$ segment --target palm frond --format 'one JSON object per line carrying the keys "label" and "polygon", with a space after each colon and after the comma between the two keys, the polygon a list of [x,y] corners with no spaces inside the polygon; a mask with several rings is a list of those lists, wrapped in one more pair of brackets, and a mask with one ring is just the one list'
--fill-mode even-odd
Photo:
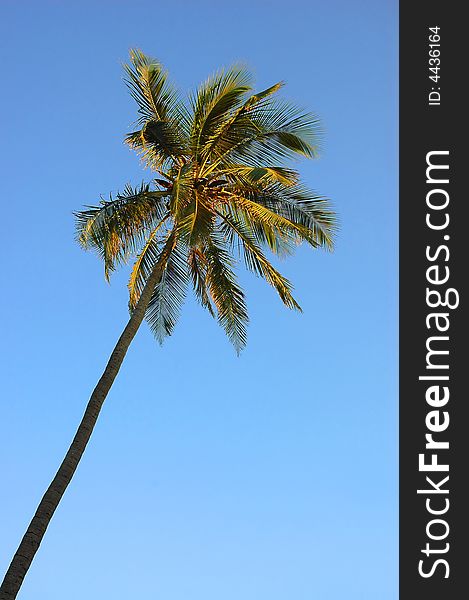
{"label": "palm frond", "polygon": [[179,165],[171,171],[170,175],[174,179],[170,191],[170,210],[172,215],[179,227],[181,222],[190,214],[190,207],[194,200],[194,173],[195,165],[191,162],[181,166]]}
{"label": "palm frond", "polygon": [[191,129],[191,148],[194,159],[198,162],[201,151],[210,139],[217,133],[224,123],[242,103],[246,93],[251,89],[251,76],[245,67],[236,65],[220,71],[205,81],[191,98],[191,103],[193,114]]}
{"label": "palm frond", "polygon": [[229,217],[221,213],[217,213],[220,217],[223,223],[221,230],[227,239],[234,246],[237,239],[239,241],[243,251],[246,267],[255,274],[266,280],[277,292],[284,304],[289,308],[301,311],[301,307],[293,297],[292,294],[293,287],[291,283],[274,268],[265,256],[257,243],[253,233],[244,224],[233,217]]}
{"label": "palm frond", "polygon": [[198,300],[203,307],[207,309],[211,316],[214,317],[215,315],[210,298],[210,295],[207,286],[208,276],[207,272],[208,268],[207,262],[207,258],[200,248],[194,247],[189,250],[188,261],[189,270],[193,285],[194,292]]}
{"label": "palm frond", "polygon": [[205,239],[209,238],[214,227],[216,215],[213,209],[208,202],[204,201],[203,195],[194,190],[192,196],[191,203],[188,207],[186,216],[180,219],[178,226],[178,232],[181,237],[186,240],[189,245],[193,246],[197,246]]}
{"label": "palm frond", "polygon": [[[298,242],[305,241],[315,248],[322,246],[332,250],[336,224],[335,215],[328,205],[327,200],[307,192],[304,188],[274,185],[263,189],[250,188],[235,190],[227,195],[227,202],[226,207],[238,216],[242,213],[251,226],[255,224],[280,239],[286,238]],[[275,252],[275,248],[270,245],[271,249]]]}
{"label": "palm frond", "polygon": [[225,205],[220,208],[220,213],[231,218],[243,225],[245,229],[251,232],[253,239],[261,246],[266,246],[275,254],[281,256],[291,254],[295,247],[299,245],[303,240],[308,241],[311,245],[316,246],[312,238],[312,233],[305,227],[299,226],[262,205],[252,201],[247,198],[230,195]]}
{"label": "palm frond", "polygon": [[75,212],[77,240],[84,249],[96,249],[104,262],[106,279],[109,279],[111,272],[115,270],[116,266],[125,262],[140,249],[145,242],[147,232],[155,227],[167,214],[167,208],[165,199],[168,195],[168,191],[151,191],[149,184],[142,183],[139,188],[133,188],[129,185],[125,186],[124,191],[108,201],[102,200],[99,206],[89,206],[86,210]]}
{"label": "palm frond", "polygon": [[128,284],[129,294],[129,308],[132,310],[136,305],[139,299],[148,278],[151,274],[161,256],[162,244],[163,237],[161,231],[168,217],[165,217],[151,232],[148,236],[144,246],[137,258],[132,269]]}
{"label": "palm frond", "polygon": [[171,122],[182,115],[180,111],[184,112],[183,105],[174,87],[169,83],[167,72],[158,61],[144,54],[139,49],[131,49],[130,54],[131,64],[123,64],[126,75],[125,81],[131,95],[138,104],[139,122],[143,125],[149,121]]}
{"label": "palm frond", "polygon": [[126,83],[132,96],[137,103],[139,116],[137,122],[140,126],[139,130],[128,134],[125,139],[127,144],[141,154],[143,160],[146,166],[157,169],[164,165],[171,158],[182,160],[187,148],[187,139],[189,119],[187,109],[173,86],[169,83],[167,73],[159,62],[137,50],[130,50],[130,65],[125,63]]}
{"label": "palm frond", "polygon": [[204,171],[205,176],[221,168],[226,168],[238,163],[250,164],[258,167],[275,166],[279,161],[293,158],[298,155],[310,158],[316,157],[318,151],[320,130],[319,120],[313,115],[301,111],[291,104],[281,101],[269,101],[267,105],[256,108],[246,114],[241,127],[231,127],[230,136],[225,139],[223,152],[213,157],[208,167]]}
{"label": "palm frond", "polygon": [[250,96],[242,105],[229,116],[219,123],[218,127],[214,128],[201,151],[201,155],[203,159],[201,170],[202,174],[206,165],[215,158],[218,158],[239,142],[240,138],[244,138],[259,133],[259,128],[253,121],[248,113],[256,107],[259,109],[264,101],[270,96],[274,94],[284,85],[282,81],[262,91]]}
{"label": "palm frond", "polygon": [[167,336],[171,335],[173,331],[180,313],[181,307],[185,299],[186,295],[189,278],[187,264],[187,246],[178,240],[168,258],[160,281],[156,286],[148,306],[145,318],[159,343],[161,344]]}
{"label": "palm frond", "polygon": [[153,169],[157,171],[168,164],[172,158],[176,160],[182,160],[186,152],[184,140],[179,133],[174,124],[163,121],[159,121],[149,120],[140,130],[132,132],[126,135],[125,141],[129,147],[136,151],[140,155],[145,166]]}
{"label": "palm frond", "polygon": [[337,217],[330,204],[329,200],[312,192],[303,186],[299,185],[288,188],[278,185],[272,185],[255,195],[255,201],[281,216],[298,225],[307,228],[310,232],[314,245],[332,250],[334,245],[334,238],[337,231]]}
{"label": "palm frond", "polygon": [[296,184],[299,180],[299,173],[295,170],[288,168],[276,166],[267,167],[251,166],[243,164],[233,165],[226,168],[217,170],[211,174],[211,179],[226,178],[228,183],[240,186],[242,188],[254,184],[264,186],[275,183],[280,183],[286,186],[291,186]]}
{"label": "palm frond", "polygon": [[233,258],[224,246],[223,241],[218,235],[212,235],[203,251],[207,262],[207,271],[206,278],[208,290],[217,310],[219,322],[238,353],[246,345],[247,337],[247,326],[249,319],[243,291],[238,284],[232,268],[233,264]]}

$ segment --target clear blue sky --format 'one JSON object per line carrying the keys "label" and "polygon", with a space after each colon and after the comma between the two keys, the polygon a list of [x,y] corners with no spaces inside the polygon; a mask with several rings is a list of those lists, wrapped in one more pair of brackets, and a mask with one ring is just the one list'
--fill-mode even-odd
{"label": "clear blue sky", "polygon": [[3,46],[1,110],[2,118],[2,325],[0,467],[3,489],[0,500],[0,564],[2,575],[39,499],[67,448],[91,391],[127,317],[126,272],[116,276],[110,287],[104,282],[98,258],[75,245],[72,211],[145,176],[137,159],[121,142],[135,116],[135,107],[124,86],[120,64],[134,45],[164,62],[183,90],[190,89],[217,67],[242,59],[254,68],[260,89],[284,78],[288,84],[283,94],[316,112],[324,120],[325,144],[321,159],[299,165],[307,184],[332,199],[341,219],[341,232],[333,255],[302,248],[282,269],[293,281],[305,314],[288,313],[269,288],[251,276],[244,277],[251,315],[248,347],[238,359],[221,330],[193,301],[187,303],[175,335],[160,349],[145,325],[139,333],[107,401],[87,453],[51,525],[22,590],[21,600],[90,600],[138,598],[176,600],[395,600],[397,589],[397,2],[382,0],[187,2],[51,2],[1,2],[0,31]]}

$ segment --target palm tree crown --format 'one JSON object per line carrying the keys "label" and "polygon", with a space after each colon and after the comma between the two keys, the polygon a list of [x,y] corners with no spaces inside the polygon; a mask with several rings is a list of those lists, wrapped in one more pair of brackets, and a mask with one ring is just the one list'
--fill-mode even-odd
{"label": "palm tree crown", "polygon": [[118,265],[135,258],[129,281],[130,311],[134,309],[151,272],[163,261],[163,273],[152,294],[144,316],[160,342],[172,333],[190,281],[199,301],[221,324],[238,352],[245,345],[248,316],[244,294],[237,281],[234,268],[240,255],[249,269],[273,286],[286,306],[293,309],[301,309],[293,297],[291,283],[277,271],[266,256],[266,250],[276,255],[288,254],[303,240],[314,247],[332,248],[336,217],[326,201],[300,184],[298,172],[281,164],[297,155],[312,158],[317,154],[318,120],[275,96],[283,84],[278,83],[260,93],[253,93],[250,74],[244,67],[236,66],[218,72],[207,80],[184,102],[169,82],[166,72],[158,62],[135,50],[130,52],[130,64],[125,66],[127,86],[138,105],[138,129],[126,136],[126,143],[138,152],[156,177],[136,188],[127,185],[122,193],[76,214],[79,242],[86,248],[96,248],[104,262],[106,279]]}

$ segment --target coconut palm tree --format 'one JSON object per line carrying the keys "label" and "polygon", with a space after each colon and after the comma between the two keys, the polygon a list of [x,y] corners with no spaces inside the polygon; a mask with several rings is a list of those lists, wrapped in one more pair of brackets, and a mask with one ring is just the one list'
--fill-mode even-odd
{"label": "coconut palm tree", "polygon": [[237,281],[234,268],[240,256],[248,269],[264,279],[273,287],[288,308],[300,310],[289,281],[277,271],[265,253],[287,255],[303,241],[315,248],[331,248],[336,219],[326,201],[299,183],[299,174],[284,163],[297,155],[312,158],[316,155],[318,120],[276,96],[283,84],[278,83],[261,92],[253,93],[250,73],[243,67],[235,66],[218,72],[207,80],[184,102],[169,82],[167,74],[160,63],[135,50],[130,53],[130,64],[125,66],[126,82],[139,110],[136,130],[126,136],[126,143],[139,153],[145,166],[152,171],[152,180],[137,187],[126,186],[122,192],[76,214],[78,242],[86,249],[95,249],[103,259],[106,279],[120,265],[134,260],[128,285],[130,317],[92,394],[74,439],[57,473],[42,499],[13,559],[0,589],[0,600],[11,600],[15,598],[52,517],[75,471],[96,423],[100,410],[138,328],[145,318],[159,342],[173,332],[187,287],[191,284],[199,302],[223,327],[238,353],[245,346],[248,317],[244,293]]}

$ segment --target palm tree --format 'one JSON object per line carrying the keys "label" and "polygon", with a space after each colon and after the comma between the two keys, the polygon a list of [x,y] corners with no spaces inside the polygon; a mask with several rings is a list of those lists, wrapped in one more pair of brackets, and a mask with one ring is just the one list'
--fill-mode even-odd
{"label": "palm tree", "polygon": [[222,70],[206,80],[185,103],[168,81],[167,73],[158,62],[136,50],[130,52],[130,64],[125,66],[127,85],[138,106],[137,130],[127,135],[126,143],[141,155],[144,165],[153,171],[153,180],[134,188],[129,185],[122,192],[76,214],[78,242],[86,249],[95,249],[103,260],[106,279],[118,266],[135,257],[128,286],[130,317],[92,394],[73,441],[53,480],[42,499],[13,559],[0,589],[0,600],[11,600],[15,598],[53,515],[75,471],[96,423],[100,410],[138,328],[145,318],[160,343],[173,331],[189,282],[200,303],[223,327],[238,353],[246,343],[247,310],[243,291],[237,282],[234,267],[240,255],[248,269],[266,280],[275,290],[288,308],[300,310],[289,281],[278,272],[267,257],[265,250],[279,256],[291,253],[303,240],[314,247],[331,249],[336,218],[325,200],[301,185],[297,171],[280,164],[295,156],[315,157],[318,136],[318,120],[275,96],[284,83],[278,83],[261,92],[252,93],[251,76],[241,65]]}

